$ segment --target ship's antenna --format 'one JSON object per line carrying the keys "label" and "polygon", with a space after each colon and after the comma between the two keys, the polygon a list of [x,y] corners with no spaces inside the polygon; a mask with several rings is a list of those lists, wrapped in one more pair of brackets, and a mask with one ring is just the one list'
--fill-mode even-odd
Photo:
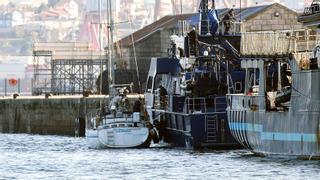
{"label": "ship's antenna", "polygon": [[242,22],[242,0],[240,0],[240,13],[239,11],[240,22]]}
{"label": "ship's antenna", "polygon": [[182,0],[180,0],[180,13],[182,16],[183,11]]}

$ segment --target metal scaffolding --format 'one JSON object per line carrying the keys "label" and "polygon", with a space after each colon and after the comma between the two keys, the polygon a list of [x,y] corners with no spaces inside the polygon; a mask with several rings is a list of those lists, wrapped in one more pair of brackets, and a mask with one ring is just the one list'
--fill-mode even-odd
{"label": "metal scaffolding", "polygon": [[104,52],[92,51],[89,43],[36,43],[34,46],[33,56],[34,54],[34,67],[33,94],[37,95],[45,93],[62,94],[81,94],[85,91],[96,91],[96,82],[101,70],[101,66],[106,69],[107,60]]}

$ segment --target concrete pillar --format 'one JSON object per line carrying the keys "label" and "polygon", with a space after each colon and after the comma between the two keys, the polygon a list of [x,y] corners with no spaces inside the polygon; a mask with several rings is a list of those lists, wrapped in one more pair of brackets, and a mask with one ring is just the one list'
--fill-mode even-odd
{"label": "concrete pillar", "polygon": [[7,96],[7,78],[4,79],[5,83],[5,96]]}

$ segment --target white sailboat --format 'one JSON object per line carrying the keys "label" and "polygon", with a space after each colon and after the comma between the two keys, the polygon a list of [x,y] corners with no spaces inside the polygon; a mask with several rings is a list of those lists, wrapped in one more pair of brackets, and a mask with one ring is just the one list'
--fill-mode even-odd
{"label": "white sailboat", "polygon": [[109,36],[108,47],[109,67],[108,71],[109,75],[109,96],[110,102],[108,107],[101,108],[98,114],[94,117],[90,118],[87,122],[86,137],[89,148],[128,148],[149,147],[152,139],[152,135],[156,135],[151,125],[139,112],[130,112],[129,103],[127,97],[127,85],[115,85],[114,79],[113,54],[112,49],[113,29],[113,25],[111,9],[111,0],[107,4],[108,8],[108,22],[110,31]]}

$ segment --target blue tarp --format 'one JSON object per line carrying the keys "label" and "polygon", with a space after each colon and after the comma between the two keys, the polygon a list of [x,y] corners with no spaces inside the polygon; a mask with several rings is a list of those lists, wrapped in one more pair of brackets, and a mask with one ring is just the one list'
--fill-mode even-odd
{"label": "blue tarp", "polygon": [[[209,10],[208,16],[210,25],[210,30],[211,34],[215,34],[217,32],[219,25],[218,13],[217,10]],[[200,15],[199,14],[192,16],[189,20],[189,25],[194,26],[195,26],[199,25],[200,19]]]}
{"label": "blue tarp", "polygon": [[200,18],[199,14],[192,16],[189,20],[189,25],[193,26],[197,26],[199,23],[199,18]]}
{"label": "blue tarp", "polygon": [[210,32],[211,34],[215,34],[217,32],[219,25],[219,23],[218,14],[216,10],[209,10],[208,16],[210,25]]}

